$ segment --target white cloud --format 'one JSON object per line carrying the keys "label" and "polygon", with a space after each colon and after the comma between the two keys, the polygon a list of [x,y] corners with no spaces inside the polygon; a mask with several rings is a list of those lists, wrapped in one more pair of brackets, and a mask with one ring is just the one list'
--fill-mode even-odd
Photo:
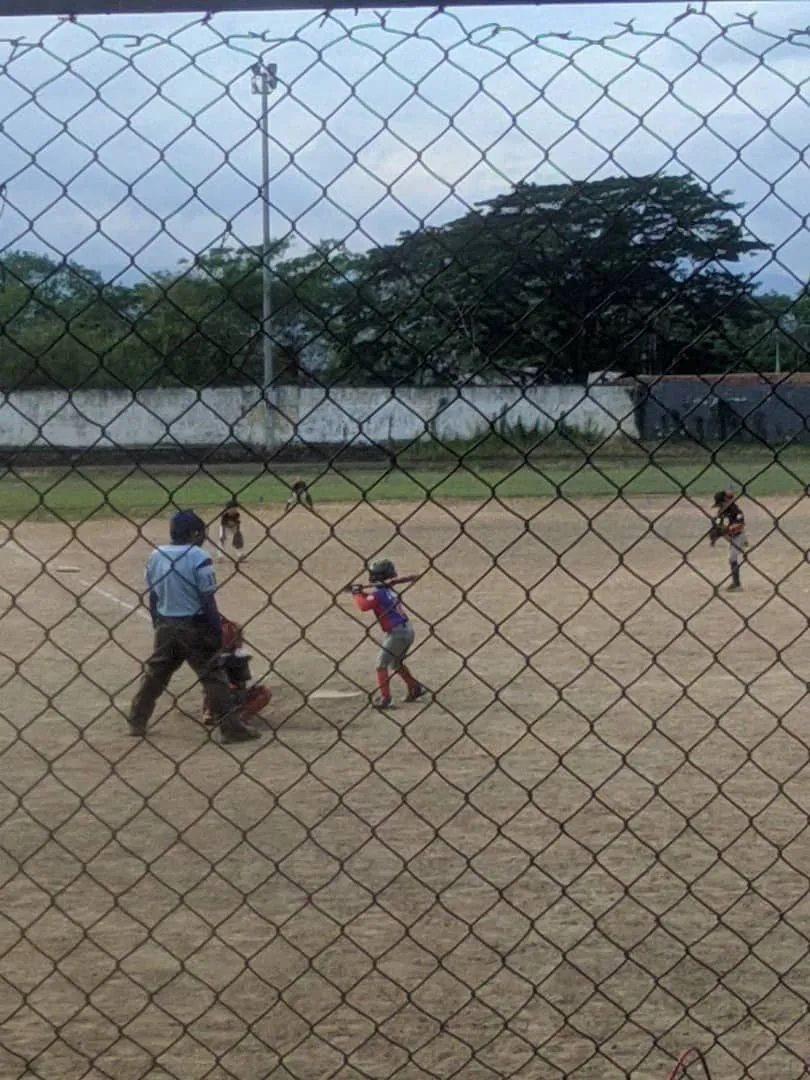
{"label": "white cloud", "polygon": [[751,26],[744,16],[750,5],[718,4],[673,23],[683,5],[467,9],[432,16],[420,9],[388,15],[384,29],[372,11],[328,17],[285,13],[215,16],[208,25],[182,16],[110,16],[69,23],[46,19],[0,20],[0,40],[25,37],[32,46],[0,44],[6,77],[0,107],[0,161],[8,202],[0,227],[0,245],[50,247],[115,273],[132,265],[155,269],[230,235],[238,242],[255,243],[260,233],[258,99],[250,93],[249,67],[258,55],[278,63],[282,84],[271,97],[273,228],[305,242],[336,235],[357,248],[392,240],[399,231],[457,216],[465,208],[523,179],[547,182],[658,170],[693,171],[719,190],[728,187],[751,208],[746,222],[757,236],[779,246],[780,273],[810,279],[810,250],[802,217],[806,194],[806,37],[787,40],[797,6],[772,1]]}

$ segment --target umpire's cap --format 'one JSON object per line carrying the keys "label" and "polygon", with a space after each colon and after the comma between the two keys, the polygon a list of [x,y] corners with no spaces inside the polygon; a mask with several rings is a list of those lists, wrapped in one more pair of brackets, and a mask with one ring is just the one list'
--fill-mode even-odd
{"label": "umpire's cap", "polygon": [[205,524],[192,510],[186,510],[175,513],[170,520],[170,537],[172,542],[177,544],[190,543],[194,541],[195,537],[205,534]]}

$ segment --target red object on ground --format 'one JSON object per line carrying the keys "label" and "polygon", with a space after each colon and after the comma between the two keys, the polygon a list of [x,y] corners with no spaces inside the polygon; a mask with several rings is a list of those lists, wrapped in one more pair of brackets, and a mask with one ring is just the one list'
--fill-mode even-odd
{"label": "red object on ground", "polygon": [[668,1077],[668,1080],[677,1080],[677,1078],[682,1077],[686,1080],[687,1075],[686,1071],[690,1064],[699,1062],[705,1075],[706,1080],[711,1080],[710,1072],[703,1053],[697,1047],[691,1047],[682,1053],[677,1060],[675,1065]]}

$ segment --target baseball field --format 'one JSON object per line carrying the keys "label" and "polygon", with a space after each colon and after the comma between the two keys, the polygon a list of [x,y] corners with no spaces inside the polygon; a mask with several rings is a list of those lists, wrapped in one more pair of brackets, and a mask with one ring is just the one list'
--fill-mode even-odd
{"label": "baseball field", "polygon": [[[506,465],[453,473],[422,467],[414,477],[355,471],[314,485],[317,513],[283,511],[284,482],[246,469],[125,476],[126,470],[87,470],[86,477],[40,470],[4,479],[4,521],[15,526],[0,550],[0,761],[0,1073],[1,1077],[252,1080],[375,1077],[665,1078],[677,1052],[694,1043],[708,1049],[713,1078],[801,1076],[810,1041],[806,1004],[810,988],[807,703],[810,516],[803,459],[773,466],[742,454],[733,477],[749,484],[745,507],[751,542],[740,595],[725,596],[726,552],[706,544],[708,494],[728,482],[728,464],[591,465],[512,470]],[[255,677],[267,677],[274,695],[259,744],[224,749],[198,723],[200,695],[185,672],[161,704],[149,739],[132,741],[124,717],[152,633],[139,601],[145,556],[166,533],[166,490],[213,521],[226,489],[244,490],[246,559],[220,562],[221,610],[245,625]],[[418,634],[412,669],[433,691],[429,700],[381,714],[370,708],[375,631],[338,591],[380,553],[425,576],[403,594]]]}

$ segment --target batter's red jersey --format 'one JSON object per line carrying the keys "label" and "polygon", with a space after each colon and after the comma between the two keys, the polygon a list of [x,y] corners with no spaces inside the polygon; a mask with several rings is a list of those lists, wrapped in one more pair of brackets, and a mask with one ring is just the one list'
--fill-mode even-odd
{"label": "batter's red jersey", "polygon": [[353,597],[358,610],[374,612],[383,631],[388,632],[399,626],[407,624],[409,620],[398,595],[393,589],[381,585],[368,595],[357,593]]}

